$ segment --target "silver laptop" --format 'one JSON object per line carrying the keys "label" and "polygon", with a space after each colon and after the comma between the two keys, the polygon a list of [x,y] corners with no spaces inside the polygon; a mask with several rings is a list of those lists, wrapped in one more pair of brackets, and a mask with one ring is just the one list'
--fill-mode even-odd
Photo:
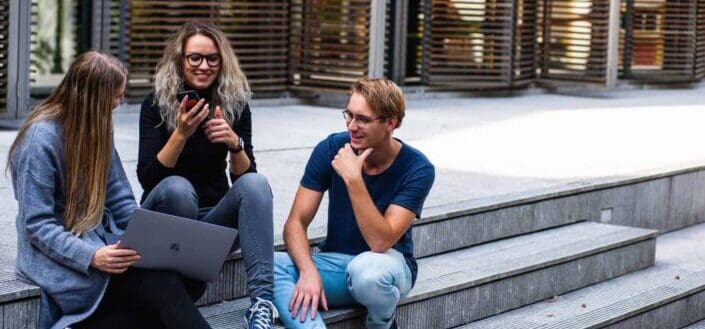
{"label": "silver laptop", "polygon": [[121,239],[120,247],[129,248],[137,251],[142,258],[132,266],[143,268],[173,270],[187,277],[203,281],[214,281],[218,279],[221,268],[233,244],[237,234],[235,229],[147,210],[136,208]]}

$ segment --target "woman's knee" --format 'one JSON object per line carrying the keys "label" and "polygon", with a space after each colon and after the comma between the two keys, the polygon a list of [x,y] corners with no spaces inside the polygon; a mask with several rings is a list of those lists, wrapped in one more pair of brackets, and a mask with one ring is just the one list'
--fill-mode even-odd
{"label": "woman's knee", "polygon": [[190,218],[196,218],[198,210],[198,196],[193,186],[186,178],[179,176],[170,176],[163,179],[154,189],[151,193],[157,193],[157,208],[155,210],[179,216]]}
{"label": "woman's knee", "polygon": [[178,196],[188,198],[196,197],[196,193],[194,188],[192,184],[185,178],[181,176],[173,175],[174,176],[169,176],[160,181],[155,188],[155,190],[159,190],[169,194],[170,195]]}
{"label": "woman's knee", "polygon": [[268,199],[272,199],[272,194],[271,187],[267,179],[264,175],[257,173],[247,173],[238,178],[233,184],[232,188],[241,191],[245,195],[256,195],[262,198]]}

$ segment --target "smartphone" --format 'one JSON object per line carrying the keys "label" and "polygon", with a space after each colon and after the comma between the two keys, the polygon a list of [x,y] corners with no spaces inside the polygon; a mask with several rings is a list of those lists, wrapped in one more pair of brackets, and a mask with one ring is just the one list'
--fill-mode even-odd
{"label": "smartphone", "polygon": [[180,103],[186,95],[187,97],[188,95],[188,100],[186,105],[188,110],[189,109],[196,105],[200,99],[197,92],[194,90],[186,90],[178,93],[177,94],[177,99]]}

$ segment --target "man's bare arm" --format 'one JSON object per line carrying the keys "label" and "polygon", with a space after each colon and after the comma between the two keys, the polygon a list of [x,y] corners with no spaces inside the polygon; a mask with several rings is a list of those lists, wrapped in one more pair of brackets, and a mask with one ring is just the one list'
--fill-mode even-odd
{"label": "man's bare arm", "polygon": [[358,226],[365,241],[373,252],[385,252],[394,245],[409,227],[415,216],[413,212],[405,208],[395,205],[390,205],[383,216],[376,207],[364,183],[362,176],[363,165],[368,156],[374,151],[370,148],[366,149],[361,155],[356,155],[349,144],[346,144],[337,154],[332,162],[332,166],[336,172],[343,180],[347,189]]}
{"label": "man's bare arm", "polygon": [[304,321],[308,309],[311,308],[311,319],[315,318],[319,303],[327,311],[327,303],[320,276],[312,260],[307,234],[307,229],[316,213],[324,194],[301,186],[297,190],[290,214],[284,226],[284,239],[289,254],[299,271],[299,279],[290,300],[289,309],[295,318],[300,310],[300,321]]}
{"label": "man's bare arm", "polygon": [[385,252],[393,246],[401,237],[405,233],[412,223],[415,216],[413,212],[403,207],[392,204],[388,207],[384,215],[378,210],[371,198],[362,179],[346,182],[346,186],[348,191],[357,223],[361,233],[366,242],[372,251],[377,252]]}

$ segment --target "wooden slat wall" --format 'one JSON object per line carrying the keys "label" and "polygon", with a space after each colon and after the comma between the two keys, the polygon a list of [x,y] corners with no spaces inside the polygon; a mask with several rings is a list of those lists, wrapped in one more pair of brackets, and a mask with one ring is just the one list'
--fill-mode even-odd
{"label": "wooden slat wall", "polygon": [[392,26],[395,22],[392,22],[393,17],[392,12],[392,0],[385,0],[385,22],[384,45],[384,64],[383,75],[387,78],[391,78],[391,66],[394,59],[390,58],[392,50],[390,48],[391,43],[393,38],[392,31]]}
{"label": "wooden slat wall", "polygon": [[0,0],[0,113],[4,113],[7,112],[7,101],[8,79],[8,50],[9,28],[9,0]]}
{"label": "wooden slat wall", "polygon": [[665,4],[664,35],[664,56],[663,70],[660,76],[671,76],[674,80],[681,77],[687,80],[694,80],[695,50],[695,28],[696,0],[667,0]]}
{"label": "wooden slat wall", "polygon": [[427,3],[432,0],[419,0],[418,5],[420,6],[416,11],[416,19],[418,22],[415,29],[410,25],[408,32],[409,34],[413,33],[416,35],[407,37],[407,52],[415,52],[416,61],[413,63],[407,63],[407,70],[405,83],[410,84],[414,83],[418,84],[422,83],[423,73],[425,71],[424,56],[425,56],[424,49],[424,41],[427,36],[426,29],[431,25],[427,22],[426,13]]}
{"label": "wooden slat wall", "polygon": [[539,0],[538,20],[539,24],[539,43],[540,73],[539,78],[543,81],[570,82],[581,83],[606,84],[607,74],[607,56],[609,9],[609,0]]}
{"label": "wooden slat wall", "polygon": [[[120,41],[121,43],[120,34],[120,0],[110,0],[110,47],[109,52],[118,58],[120,55]],[[129,1],[126,1],[126,4],[129,4]],[[126,29],[126,33],[130,30]],[[126,42],[123,46],[127,46]],[[129,54],[126,50],[126,55]],[[126,12],[130,12],[127,9]]]}
{"label": "wooden slat wall", "polygon": [[287,40],[289,25],[289,4],[288,0],[232,1],[133,0],[129,1],[128,37],[127,46],[129,55],[127,60],[131,75],[128,93],[131,98],[144,95],[152,88],[152,81],[155,68],[161,56],[168,37],[179,28],[182,23],[191,20],[203,20],[218,23],[227,35],[247,77],[255,97],[271,97],[286,90],[287,74]]}
{"label": "wooden slat wall", "polygon": [[532,83],[536,76],[536,70],[538,63],[536,59],[537,49],[536,44],[538,23],[537,18],[537,11],[538,9],[537,0],[517,0],[515,6],[514,25],[514,58],[512,64],[512,84],[516,85]]}
{"label": "wooden slat wall", "polygon": [[31,0],[30,33],[30,45],[29,74],[29,81],[31,85],[36,81],[38,72],[38,67],[39,65],[34,57],[33,53],[37,52],[38,45],[37,40],[38,8],[38,0]]}
{"label": "wooden slat wall", "polygon": [[[634,0],[633,11],[623,13],[623,18],[631,14],[632,22],[632,43],[624,46],[631,47],[632,52],[631,61],[631,70],[623,77],[640,80],[651,80],[679,82],[684,81],[691,81],[695,79],[697,42],[696,33],[697,0]],[[630,9],[623,6],[623,11],[628,11]]]}
{"label": "wooden slat wall", "polygon": [[430,27],[426,44],[427,64],[424,79],[429,85],[454,88],[468,88],[502,86],[508,85],[512,52],[512,36],[513,0],[465,0],[461,1],[433,0],[430,4]]}
{"label": "wooden slat wall", "polygon": [[300,90],[315,90],[346,91],[354,80],[368,75],[369,34],[370,14],[370,0],[292,0],[291,14],[290,63],[289,77],[292,88]]}

